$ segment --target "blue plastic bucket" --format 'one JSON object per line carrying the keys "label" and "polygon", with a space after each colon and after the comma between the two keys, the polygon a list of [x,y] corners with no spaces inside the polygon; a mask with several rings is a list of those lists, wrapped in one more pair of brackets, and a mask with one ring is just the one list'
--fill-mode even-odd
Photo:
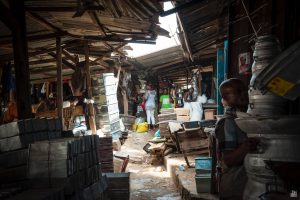
{"label": "blue plastic bucket", "polygon": [[204,174],[211,173],[212,165],[212,158],[210,157],[198,157],[196,158],[195,159],[195,166],[196,174]]}

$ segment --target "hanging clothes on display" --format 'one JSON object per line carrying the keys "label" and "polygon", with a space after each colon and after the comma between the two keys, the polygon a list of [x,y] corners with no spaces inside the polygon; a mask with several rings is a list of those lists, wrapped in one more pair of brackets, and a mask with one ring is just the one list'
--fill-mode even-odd
{"label": "hanging clothes on display", "polygon": [[13,100],[12,91],[13,93],[16,89],[15,79],[12,74],[12,67],[10,62],[4,65],[2,75],[1,81],[2,87],[2,97],[6,102],[11,101]]}
{"label": "hanging clothes on display", "polygon": [[86,87],[86,77],[84,71],[83,73],[84,67],[83,69],[84,62],[81,62],[76,66],[75,71],[72,75],[71,82],[71,87],[73,95],[74,96],[82,96],[83,93]]}

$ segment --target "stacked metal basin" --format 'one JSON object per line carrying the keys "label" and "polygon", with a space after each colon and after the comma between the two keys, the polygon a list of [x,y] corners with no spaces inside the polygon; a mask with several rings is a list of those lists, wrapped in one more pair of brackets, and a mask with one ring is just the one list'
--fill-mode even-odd
{"label": "stacked metal basin", "polygon": [[119,112],[117,96],[117,87],[115,83],[115,78],[113,73],[104,73],[102,74],[97,74],[92,77],[92,87],[93,87],[92,91],[94,102],[95,113],[96,123],[97,129],[100,129],[109,136],[117,139],[120,134],[120,129]]}
{"label": "stacked metal basin", "polygon": [[252,77],[250,82],[249,93],[249,102],[248,113],[255,115],[262,115],[285,114],[287,113],[286,104],[286,100],[285,100],[270,93],[263,94],[258,90],[253,87],[253,84],[257,75],[263,71],[281,51],[280,45],[278,39],[271,35],[262,36],[257,38],[255,45],[255,49],[253,55],[254,61],[252,67]]}
{"label": "stacked metal basin", "polygon": [[289,193],[292,185],[288,183],[285,178],[285,174],[279,174],[269,163],[279,163],[287,169],[292,169],[287,172],[291,178],[289,172],[294,174],[300,180],[300,173],[292,170],[294,166],[300,165],[300,116],[292,116],[284,115],[288,113],[287,101],[282,98],[269,93],[263,94],[253,86],[254,81],[258,74],[269,67],[273,60],[280,52],[280,47],[279,42],[274,36],[268,35],[267,36],[258,37],[255,45],[255,49],[253,54],[254,62],[252,66],[252,78],[250,82],[249,93],[249,105],[248,112],[250,116],[242,116],[236,120],[237,125],[247,134],[249,138],[254,137],[259,139],[260,143],[256,152],[251,152],[245,157],[244,162],[248,177],[248,181],[244,193],[244,199],[250,200],[259,199],[260,196],[268,192],[278,192]]}
{"label": "stacked metal basin", "polygon": [[[248,176],[248,180],[244,194],[244,199],[251,200],[258,199],[259,196],[268,191],[286,192],[286,185],[277,174],[274,173],[266,163],[268,161],[287,163],[300,163],[300,122],[300,116],[273,116],[268,117],[253,117],[236,119],[236,123],[243,131],[247,132],[248,137],[254,137],[259,138],[260,142],[257,152],[250,153],[245,157],[244,163]],[[295,176],[299,176],[299,172],[291,172]]]}
{"label": "stacked metal basin", "polygon": [[193,99],[191,100],[195,101],[197,100],[199,88],[198,87],[198,78],[196,74],[194,74],[193,73],[192,80],[191,84],[194,89],[192,96]]}

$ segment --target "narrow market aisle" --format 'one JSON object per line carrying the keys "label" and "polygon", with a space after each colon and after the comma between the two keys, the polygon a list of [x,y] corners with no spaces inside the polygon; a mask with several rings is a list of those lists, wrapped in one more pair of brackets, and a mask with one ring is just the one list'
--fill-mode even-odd
{"label": "narrow market aisle", "polygon": [[163,164],[157,165],[151,165],[150,155],[146,153],[143,149],[144,145],[148,142],[148,140],[153,138],[154,133],[138,133],[132,132],[128,137],[125,143],[122,147],[121,152],[122,154],[126,154],[130,156],[130,161],[127,167],[127,171],[130,172],[130,194],[131,200],[180,200],[180,197],[176,189]]}

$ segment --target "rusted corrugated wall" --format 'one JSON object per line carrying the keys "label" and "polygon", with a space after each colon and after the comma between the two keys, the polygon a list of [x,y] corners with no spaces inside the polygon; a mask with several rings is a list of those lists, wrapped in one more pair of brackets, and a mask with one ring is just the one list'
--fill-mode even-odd
{"label": "rusted corrugated wall", "polygon": [[[300,39],[300,19],[296,12],[300,10],[299,1],[297,0],[243,0],[253,22],[255,28],[259,35],[270,34],[276,35],[279,39],[284,50],[286,48],[290,45]],[[251,75],[252,74],[244,75],[240,75],[238,67],[238,55],[241,53],[250,52],[252,59],[252,54],[253,52],[251,48],[254,44],[253,38],[254,32],[245,13],[241,0],[236,0],[229,8],[229,71],[228,77],[238,77],[245,81],[248,85]]]}
{"label": "rusted corrugated wall", "polygon": [[[253,22],[255,28],[259,35],[269,34],[273,34],[277,36],[282,46],[283,50],[300,39],[300,18],[298,14],[300,7],[300,0],[243,0]],[[250,47],[254,45],[253,34],[254,32],[245,13],[241,0],[237,0],[231,4],[228,11],[229,13],[229,66],[228,77],[236,77],[240,78],[248,85],[250,80],[251,74],[243,75],[239,75],[238,56],[241,53],[250,52],[251,58],[252,59],[253,49]],[[296,101],[290,102],[290,114],[300,114],[300,101],[298,98]],[[253,61],[251,60],[251,65]]]}

